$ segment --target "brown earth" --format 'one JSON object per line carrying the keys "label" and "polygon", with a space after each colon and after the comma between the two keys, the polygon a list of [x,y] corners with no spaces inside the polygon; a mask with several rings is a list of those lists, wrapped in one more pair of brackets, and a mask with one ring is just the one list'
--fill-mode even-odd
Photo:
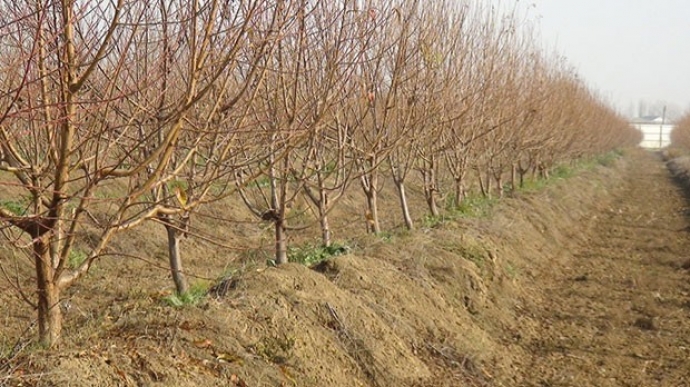
{"label": "brown earth", "polygon": [[567,259],[553,261],[553,266],[540,272],[540,279],[535,281],[534,292],[542,294],[542,298],[529,309],[529,314],[538,322],[539,336],[527,347],[532,356],[522,369],[532,374],[525,378],[524,386],[690,386],[690,278],[688,274],[690,259],[689,210],[687,198],[671,178],[668,171],[656,157],[641,155],[629,161],[624,181],[612,190],[609,203],[603,204],[589,223],[590,230]]}
{"label": "brown earth", "polygon": [[[66,317],[64,339],[57,351],[45,351],[34,346],[33,312],[13,296],[6,278],[0,281],[0,385],[73,386],[534,386],[690,386],[690,202],[658,156],[634,149],[615,163],[593,167],[537,191],[502,200],[485,216],[449,221],[410,232],[394,232],[381,237],[361,236],[359,203],[363,200],[354,193],[345,199],[334,223],[352,252],[310,268],[293,263],[277,268],[264,266],[262,246],[270,246],[270,231],[249,224],[249,215],[227,203],[212,212],[238,221],[232,225],[206,218],[202,222],[206,234],[234,246],[259,246],[243,253],[195,240],[185,241],[187,264],[201,280],[226,274],[224,282],[211,281],[213,291],[196,305],[174,308],[162,301],[172,288],[164,266],[162,232],[157,225],[119,239],[114,247],[128,255],[146,254],[146,261],[117,258],[103,262],[65,296],[71,307]],[[395,227],[398,213],[392,191],[382,193],[387,228]],[[423,200],[412,186],[412,199],[421,218]],[[18,258],[7,252],[0,254],[6,268]]]}

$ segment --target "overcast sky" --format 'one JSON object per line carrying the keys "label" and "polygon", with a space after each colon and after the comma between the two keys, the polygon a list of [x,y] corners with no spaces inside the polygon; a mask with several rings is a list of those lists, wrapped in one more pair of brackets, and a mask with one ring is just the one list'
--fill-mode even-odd
{"label": "overcast sky", "polygon": [[593,88],[609,99],[624,114],[630,114],[631,106],[637,107],[640,100],[646,100],[651,103],[665,101],[681,110],[690,110],[690,0],[525,0],[534,6],[530,12],[536,18],[546,47],[554,47],[576,68],[583,79]]}

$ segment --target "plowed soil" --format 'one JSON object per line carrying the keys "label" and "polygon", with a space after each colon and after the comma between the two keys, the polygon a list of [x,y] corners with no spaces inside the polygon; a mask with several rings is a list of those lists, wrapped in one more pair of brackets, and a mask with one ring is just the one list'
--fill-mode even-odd
{"label": "plowed soil", "polygon": [[[384,228],[394,231],[378,237],[362,235],[362,195],[352,191],[333,215],[334,228],[350,252],[310,268],[295,263],[267,268],[262,250],[251,251],[256,257],[191,239],[183,244],[186,265],[197,278],[208,278],[209,293],[196,304],[175,308],[164,301],[172,286],[165,267],[165,234],[159,225],[142,228],[115,241],[114,248],[124,256],[147,256],[143,260],[119,258],[100,262],[85,279],[64,294],[66,309],[63,341],[56,350],[44,350],[35,345],[34,313],[12,290],[19,283],[30,293],[31,273],[20,253],[0,249],[0,262],[10,275],[0,280],[0,386],[299,386],[446,387],[467,386],[690,386],[690,204],[682,175],[683,163],[676,163],[677,180],[658,155],[631,149],[621,159],[579,169],[574,177],[553,180],[544,187],[506,198],[477,216],[426,225],[413,232],[400,231],[395,194],[385,189],[380,194]],[[252,218],[234,201],[209,209],[219,219],[240,219],[231,229],[224,223],[199,220],[200,232],[220,239],[225,245],[270,246],[270,228],[245,221]],[[422,194],[410,186],[410,200],[419,220],[425,208]],[[311,240],[294,238],[293,245]]]}
{"label": "plowed soil", "polygon": [[611,202],[590,219],[588,238],[573,249],[573,258],[556,264],[542,275],[535,284],[544,294],[542,302],[532,308],[541,337],[533,342],[530,349],[531,359],[525,385],[538,386],[690,386],[690,282],[687,271],[690,260],[690,242],[687,198],[658,158],[648,154],[640,154],[625,169],[625,179],[611,191]]}

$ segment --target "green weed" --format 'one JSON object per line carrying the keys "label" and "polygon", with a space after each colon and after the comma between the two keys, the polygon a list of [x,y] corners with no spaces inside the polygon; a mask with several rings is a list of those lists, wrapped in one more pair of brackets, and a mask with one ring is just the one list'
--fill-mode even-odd
{"label": "green weed", "polygon": [[576,170],[573,168],[569,166],[563,164],[557,166],[552,170],[551,174],[551,178],[560,179],[567,179],[572,177],[576,174]]}
{"label": "green weed", "polygon": [[208,293],[209,287],[210,287],[208,283],[204,281],[200,281],[192,285],[186,293],[182,294],[172,294],[165,297],[163,299],[168,305],[174,307],[179,308],[190,305],[195,305],[199,303]]}
{"label": "green weed", "polygon": [[525,179],[523,183],[523,186],[519,188],[519,191],[527,192],[531,192],[538,191],[546,187],[548,183],[548,180],[544,179],[533,179],[529,178],[531,179]]}
{"label": "green weed", "polygon": [[338,243],[333,243],[329,246],[325,246],[312,244],[307,244],[295,247],[290,247],[288,250],[288,258],[290,262],[294,262],[302,264],[306,266],[311,266],[333,257],[345,254],[350,251],[350,248],[346,245]]}
{"label": "green weed", "polygon": [[490,215],[492,207],[499,201],[493,197],[487,197],[479,194],[477,195],[468,195],[454,210],[452,213],[460,217],[471,218],[484,218]]}
{"label": "green weed", "polygon": [[441,215],[437,216],[434,216],[430,214],[427,214],[422,218],[421,223],[422,228],[435,228],[442,224],[443,224],[444,221],[448,220],[446,216]]}
{"label": "green weed", "polygon": [[621,150],[616,150],[609,152],[602,155],[595,156],[595,162],[602,166],[609,167],[613,166],[618,159],[624,154]]}
{"label": "green weed", "polygon": [[69,251],[68,259],[67,263],[69,268],[74,269],[81,265],[87,258],[87,257],[86,253],[78,249],[73,249]]}
{"label": "green weed", "polygon": [[14,215],[19,216],[27,215],[26,214],[27,207],[25,203],[21,201],[11,200],[0,200],[0,207],[3,207]]}
{"label": "green weed", "polygon": [[512,279],[515,279],[518,275],[518,271],[512,264],[508,263],[506,263],[505,267],[505,271],[508,276]]}

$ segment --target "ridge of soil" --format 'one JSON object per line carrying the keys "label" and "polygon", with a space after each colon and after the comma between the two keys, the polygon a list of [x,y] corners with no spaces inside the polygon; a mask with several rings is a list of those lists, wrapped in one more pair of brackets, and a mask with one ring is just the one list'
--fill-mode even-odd
{"label": "ridge of soil", "polygon": [[[141,386],[430,386],[690,386],[690,214],[688,198],[656,155],[633,149],[611,166],[600,166],[536,192],[501,200],[487,217],[457,220],[409,233],[360,238],[349,254],[331,259],[311,268],[292,263],[276,268],[248,264],[233,271],[197,305],[174,309],[162,301],[165,291],[156,291],[152,284],[166,283],[166,277],[145,265],[122,261],[113,262],[118,280],[112,279],[113,267],[97,269],[68,294],[76,309],[67,315],[64,341],[57,352],[31,348],[23,327],[15,322],[23,306],[1,294],[3,334],[8,345],[29,345],[0,362],[0,385]],[[195,257],[195,266],[208,259],[208,271],[218,270],[221,262],[211,253]],[[127,241],[141,249],[148,245],[134,233]],[[677,179],[682,179],[682,167],[672,164]]]}

